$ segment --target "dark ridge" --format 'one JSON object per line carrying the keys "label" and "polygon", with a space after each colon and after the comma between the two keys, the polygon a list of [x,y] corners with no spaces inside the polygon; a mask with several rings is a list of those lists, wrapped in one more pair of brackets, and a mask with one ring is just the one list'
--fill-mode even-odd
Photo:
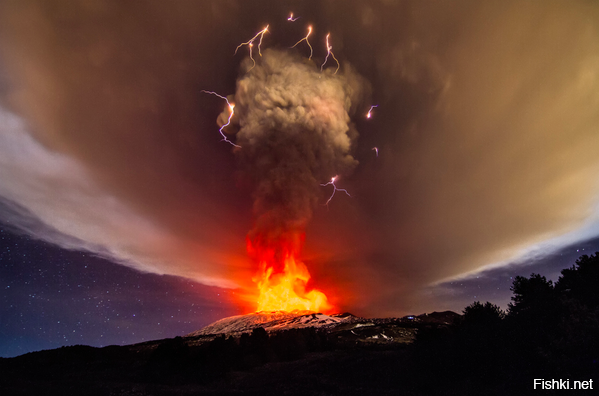
{"label": "dark ridge", "polygon": [[[448,311],[398,318],[363,319],[344,314],[337,316],[349,319],[332,326],[280,329],[268,332],[260,325],[244,333],[172,338],[126,346],[91,347],[80,345],[31,353],[13,358],[0,359],[0,387],[3,395],[155,395],[304,395],[308,394],[377,395],[520,395],[532,393],[535,378],[568,380],[572,388],[577,380],[590,391],[599,369],[599,254],[581,257],[573,267],[564,270],[555,284],[538,274],[514,279],[512,290],[514,295],[507,313],[494,304],[477,302],[465,307],[463,315]],[[294,318],[312,317],[321,320],[316,313]]]}

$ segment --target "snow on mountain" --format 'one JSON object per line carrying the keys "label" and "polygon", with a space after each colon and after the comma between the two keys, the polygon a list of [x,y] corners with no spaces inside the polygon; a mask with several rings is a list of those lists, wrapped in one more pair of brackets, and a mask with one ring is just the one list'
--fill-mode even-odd
{"label": "snow on mountain", "polygon": [[186,335],[186,337],[190,337],[214,334],[226,334],[246,332],[252,331],[255,328],[262,327],[268,331],[272,331],[285,330],[294,328],[317,327],[329,327],[344,323],[350,323],[358,318],[350,314],[343,314],[327,315],[320,313],[316,313],[309,311],[294,311],[290,312],[278,311],[271,312],[259,312],[243,315],[233,316],[219,320],[199,330],[193,332]]}
{"label": "snow on mountain", "polygon": [[348,322],[354,317],[350,315],[348,316],[342,317],[338,315],[334,315],[330,316],[319,313],[311,313],[291,318],[283,319],[271,322],[264,328],[268,331],[294,328],[317,327],[326,327]]}

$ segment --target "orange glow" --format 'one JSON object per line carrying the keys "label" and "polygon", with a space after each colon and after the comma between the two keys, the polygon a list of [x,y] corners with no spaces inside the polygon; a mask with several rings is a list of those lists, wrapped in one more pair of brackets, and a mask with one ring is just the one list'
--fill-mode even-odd
{"label": "orange glow", "polygon": [[329,303],[325,294],[318,290],[307,290],[307,284],[311,277],[305,265],[296,258],[296,249],[283,245],[291,245],[281,241],[278,248],[255,246],[248,240],[248,251],[259,259],[259,270],[252,280],[256,283],[259,291],[256,311],[284,311],[305,310],[323,313],[331,313],[335,308]]}

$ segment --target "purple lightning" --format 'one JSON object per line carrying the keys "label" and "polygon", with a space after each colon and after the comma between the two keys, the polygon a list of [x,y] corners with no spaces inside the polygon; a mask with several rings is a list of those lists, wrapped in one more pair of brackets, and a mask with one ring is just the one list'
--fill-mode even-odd
{"label": "purple lightning", "polygon": [[378,107],[378,105],[374,105],[372,106],[371,106],[367,114],[366,113],[366,118],[370,119],[372,117],[372,113],[371,115],[373,109],[377,107]]}
{"label": "purple lightning", "polygon": [[293,13],[292,11],[287,19],[289,21],[293,22],[297,21],[300,17],[293,18]]}
{"label": "purple lightning", "polygon": [[335,72],[333,73],[335,74],[337,73],[340,67],[340,65],[333,52],[332,51],[332,47],[329,43],[329,39],[330,33],[326,35],[326,42],[327,54],[322,65],[321,66],[321,73],[323,70],[323,68],[326,63],[330,55],[337,63],[337,68]]}
{"label": "purple lightning", "polygon": [[344,189],[337,188],[336,184],[335,186],[335,181],[338,176],[336,176],[331,178],[331,181],[325,184],[320,184],[321,186],[325,186],[332,185],[334,189],[332,194],[329,198],[325,204],[328,208],[328,205],[331,200],[337,191],[342,191],[346,193],[350,198],[352,196]]}
{"label": "purple lightning", "polygon": [[228,140],[223,131],[223,129],[229,125],[234,114],[234,109],[235,105],[230,103],[227,98],[215,92],[211,91],[202,90],[201,92],[214,95],[219,97],[220,98],[225,100],[229,108],[230,112],[228,119],[226,124],[222,125],[219,130],[220,133],[223,138],[223,140],[237,148],[241,148],[242,147]]}
{"label": "purple lightning", "polygon": [[376,154],[376,157],[378,157],[378,152],[379,152],[377,147],[373,147],[372,150],[374,150]]}

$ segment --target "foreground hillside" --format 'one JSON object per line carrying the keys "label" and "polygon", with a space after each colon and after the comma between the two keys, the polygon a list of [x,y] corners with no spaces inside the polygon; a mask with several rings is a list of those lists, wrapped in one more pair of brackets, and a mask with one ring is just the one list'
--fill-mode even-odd
{"label": "foreground hillside", "polygon": [[515,278],[512,287],[514,295],[507,313],[491,303],[475,302],[464,309],[464,315],[446,312],[400,318],[366,319],[347,314],[330,316],[312,313],[281,314],[269,312],[226,318],[187,336],[120,347],[97,348],[76,346],[32,353],[9,359],[0,359],[0,395],[165,395],[423,395],[486,395],[495,396],[564,393],[559,389],[534,389],[535,379],[554,380],[560,384],[582,382],[588,386],[579,393],[595,394],[599,380],[599,254],[581,257],[572,268],[565,269],[555,284],[538,274]]}
{"label": "foreground hillside", "polygon": [[[103,348],[76,346],[32,353],[9,359],[0,359],[0,389],[4,390],[3,395],[81,395],[84,388],[86,395],[159,395],[216,394],[312,394],[318,390],[329,389],[328,394],[357,394],[365,385],[379,394],[385,394],[394,388],[398,370],[410,357],[406,346],[412,343],[419,330],[448,327],[461,316],[452,312],[436,313],[414,317],[377,319],[366,319],[347,314],[329,316],[320,314],[302,312],[291,314],[269,313],[252,314],[223,319],[185,337],[153,341],[127,346],[111,346]],[[372,380],[378,383],[368,385]]]}

